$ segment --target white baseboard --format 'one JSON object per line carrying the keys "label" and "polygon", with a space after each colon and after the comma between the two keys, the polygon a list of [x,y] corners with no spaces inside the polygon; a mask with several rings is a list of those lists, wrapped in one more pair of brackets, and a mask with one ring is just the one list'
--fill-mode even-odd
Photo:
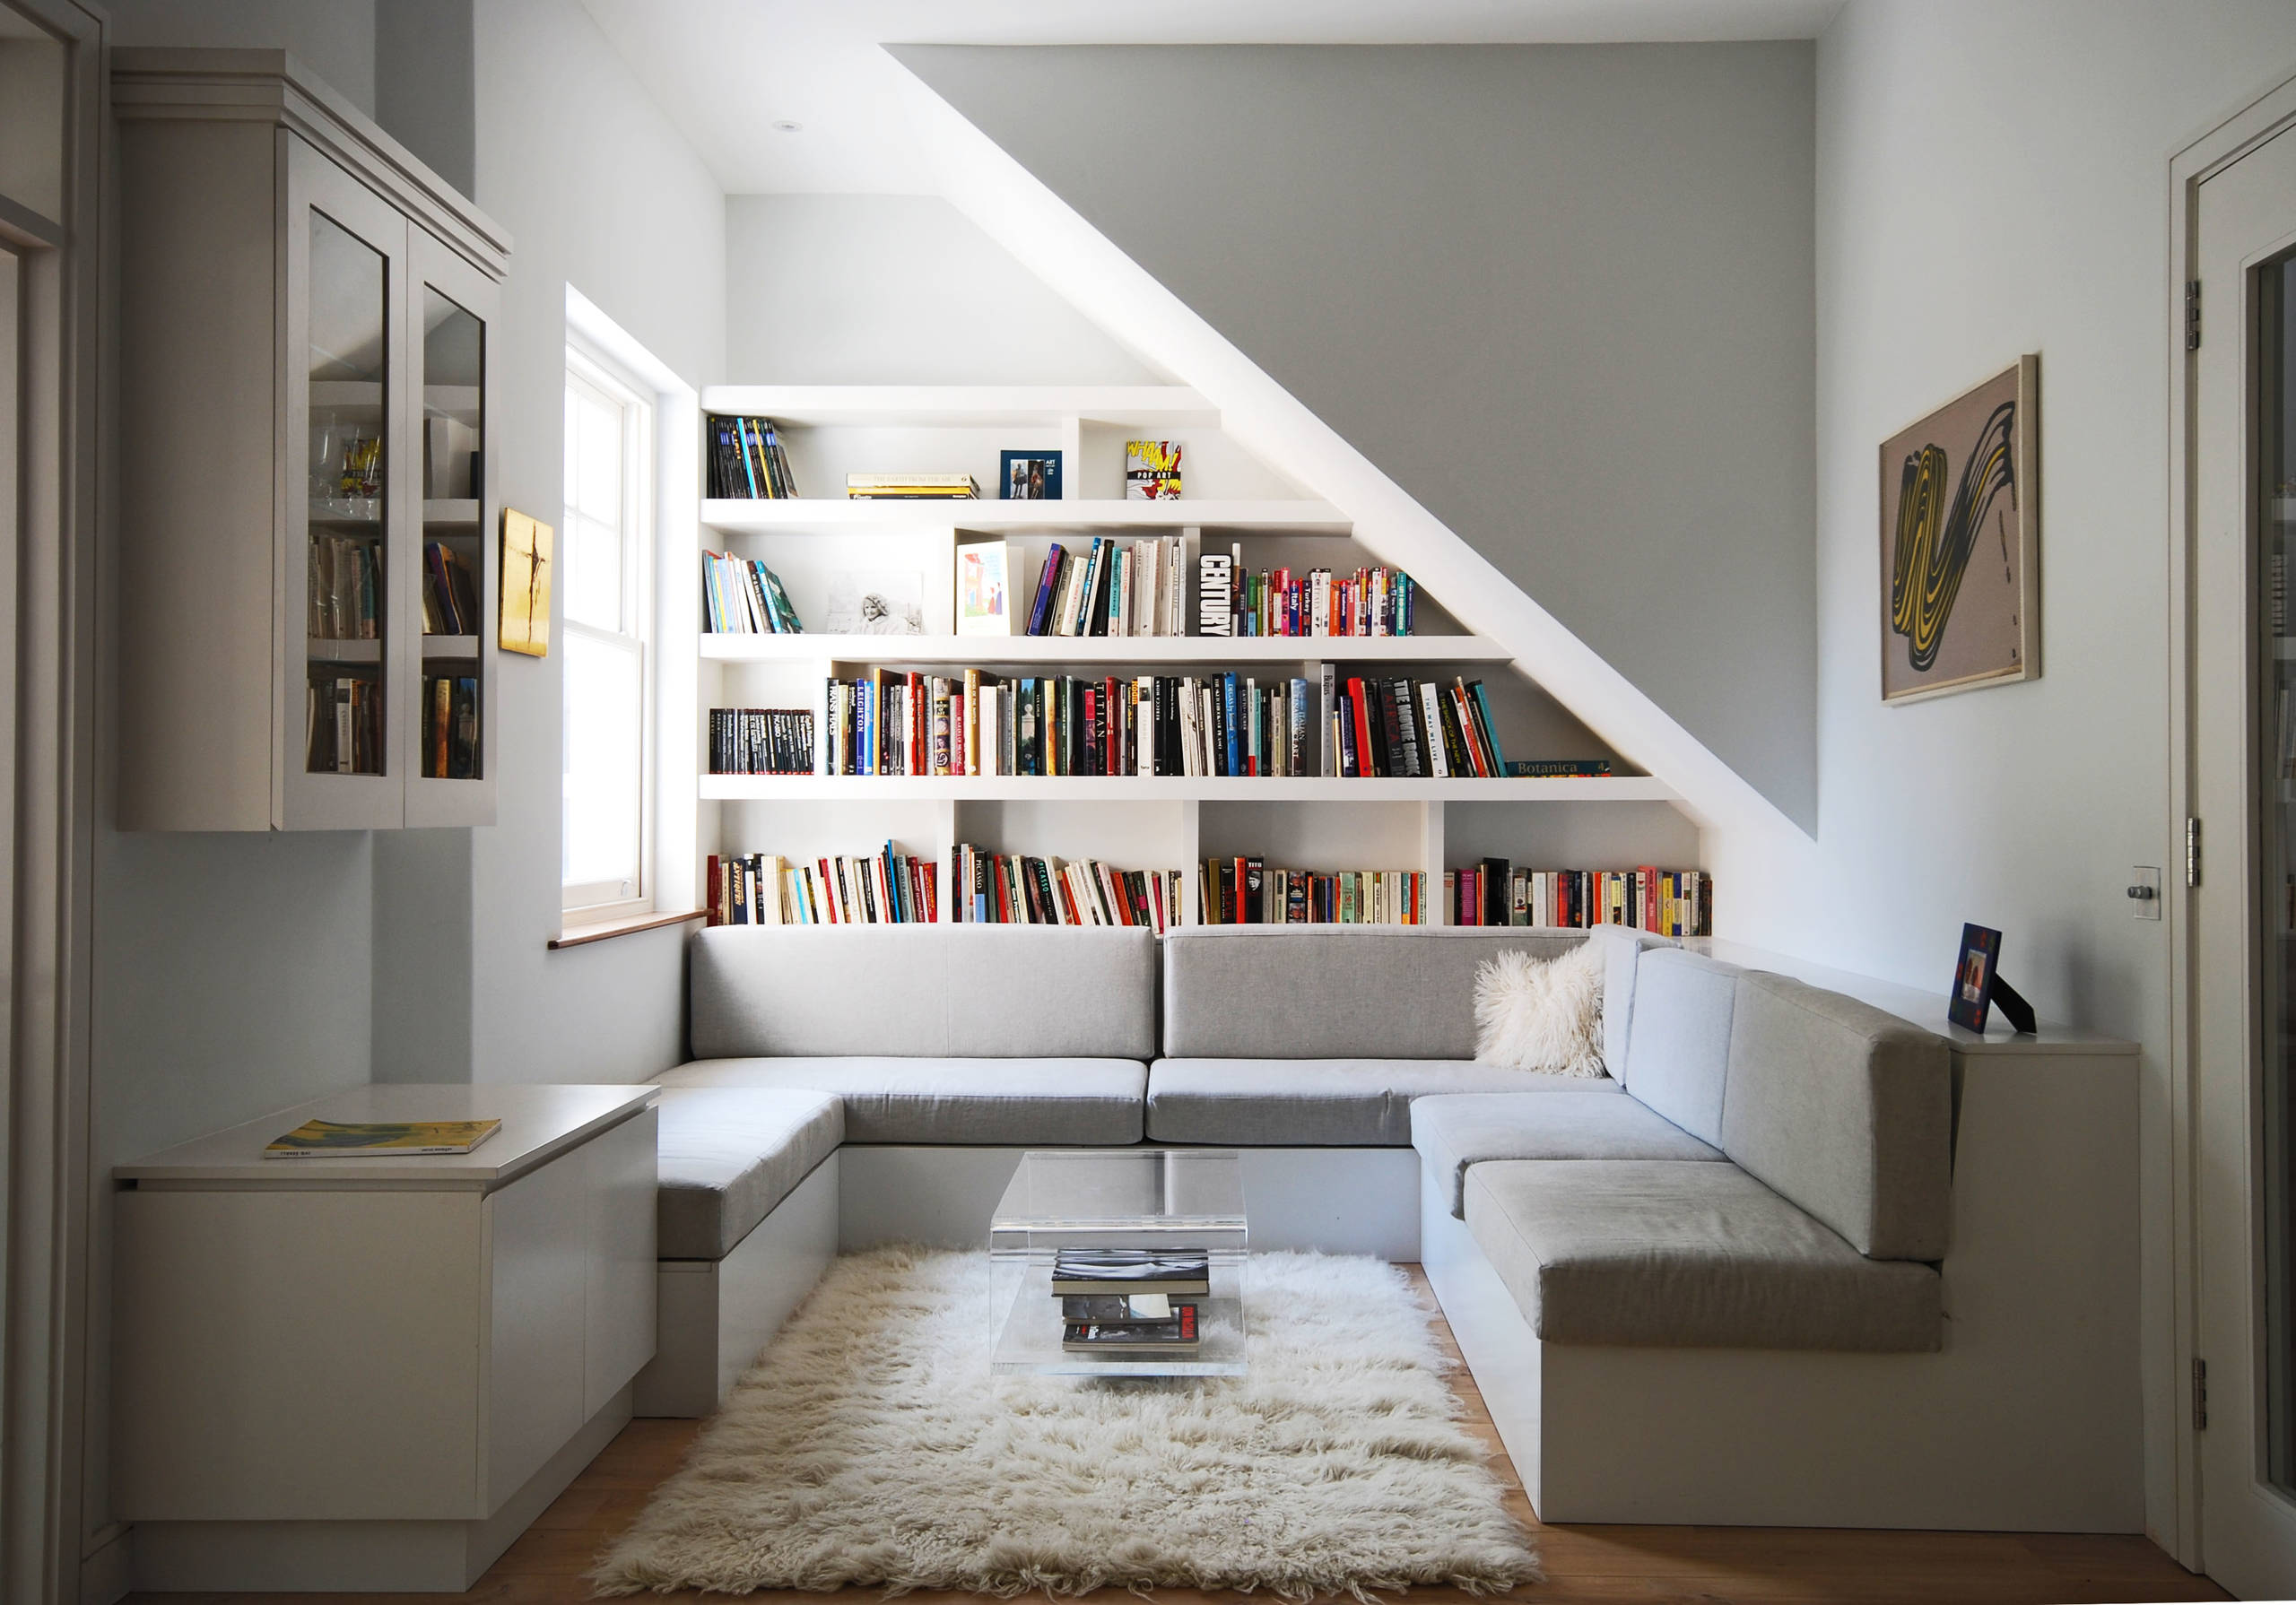
{"label": "white baseboard", "polygon": [[697,1418],[709,1414],[818,1280],[838,1251],[841,1153],[832,1152],[722,1261],[657,1261],[657,1333],[655,1358],[636,1379],[635,1415]]}
{"label": "white baseboard", "polygon": [[[1409,1262],[1419,1255],[1417,1160],[1409,1148],[1240,1148],[1252,1245],[1255,1249],[1313,1249]],[[1022,1148],[850,1145],[842,1149],[839,1243],[844,1252],[895,1241],[973,1248],[985,1244],[994,1210],[1026,1150]]]}
{"label": "white baseboard", "polygon": [[626,1384],[489,1519],[476,1522],[421,1521],[144,1522],[132,1529],[135,1586],[150,1592],[457,1592],[468,1589],[631,1419],[632,1387]]}

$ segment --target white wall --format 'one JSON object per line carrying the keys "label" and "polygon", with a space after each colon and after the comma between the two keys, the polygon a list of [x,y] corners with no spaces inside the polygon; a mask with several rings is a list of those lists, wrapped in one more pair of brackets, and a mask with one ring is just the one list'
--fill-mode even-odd
{"label": "white wall", "polygon": [[[561,525],[565,288],[570,282],[690,384],[718,380],[726,347],[725,201],[712,176],[637,82],[576,0],[491,0],[476,8],[478,204],[509,228],[514,244],[494,371],[501,421],[497,484],[505,505]],[[683,927],[667,928],[553,952],[545,944],[559,931],[561,650],[539,660],[503,654],[500,665],[498,825],[473,832],[473,1079],[497,1081],[640,1080],[682,1058]]]}
{"label": "white wall", "polygon": [[1704,45],[1421,47],[895,47],[895,56],[1096,230],[1792,819],[1813,815],[1811,519],[1813,48],[1792,42]]}
{"label": "white wall", "polygon": [[734,382],[809,383],[1136,384],[1161,382],[1159,377],[1025,269],[948,202],[937,196],[772,195],[728,197],[726,204],[726,375]]}
{"label": "white wall", "polygon": [[103,0],[100,9],[111,19],[110,42],[116,45],[287,49],[366,114],[374,116],[378,100],[375,41],[378,0]]}
{"label": "white wall", "polygon": [[[1930,990],[1943,990],[1965,920],[2004,930],[2003,971],[2045,1014],[2144,1043],[2147,1308],[2166,1315],[2165,926],[2133,919],[2124,891],[2131,865],[2178,863],[2167,823],[2167,346],[2172,314],[2167,236],[2170,154],[2296,66],[2296,7],[2271,0],[2171,7],[2129,0],[1857,0],[1821,39],[1818,60],[1817,351],[1818,831],[1816,842],[1711,842],[1724,933]],[[2041,353],[2043,673],[2038,681],[1892,708],[1879,702],[1878,442],[2028,351]],[[2152,1511],[2167,1520],[2161,1453],[2175,1402],[2163,1318],[2146,1331]]]}

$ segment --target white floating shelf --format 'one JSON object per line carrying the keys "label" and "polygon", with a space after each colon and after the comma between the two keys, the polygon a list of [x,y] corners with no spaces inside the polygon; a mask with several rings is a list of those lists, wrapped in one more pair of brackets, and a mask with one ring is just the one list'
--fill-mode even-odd
{"label": "white floating shelf", "polygon": [[1150,500],[1087,499],[1015,501],[974,499],[949,500],[817,499],[703,500],[700,521],[708,527],[726,534],[848,534],[871,530],[955,529],[989,534],[1032,531],[1170,531],[1190,526],[1346,536],[1354,527],[1335,506],[1318,499],[1205,499]]}
{"label": "white floating shelf", "polygon": [[1452,801],[1560,802],[1676,801],[1676,793],[1651,776],[1479,780],[1090,776],[1005,776],[980,777],[703,775],[700,778],[700,796],[705,800],[802,801],[968,801],[1013,800],[1336,802]]}
{"label": "white floating shelf", "polygon": [[699,637],[700,656],[706,661],[762,663],[848,662],[914,664],[1299,664],[1321,661],[1342,663],[1504,663],[1511,660],[1505,649],[1478,636],[1439,636],[1309,638],[1132,637],[1121,638],[1017,637],[897,637],[858,635],[766,635],[704,633]]}
{"label": "white floating shelf", "polygon": [[766,417],[778,424],[808,427],[1018,427],[1055,425],[1073,416],[1086,422],[1137,427],[1218,427],[1220,412],[1195,390],[1183,386],[717,386],[703,388],[700,400],[705,412]]}

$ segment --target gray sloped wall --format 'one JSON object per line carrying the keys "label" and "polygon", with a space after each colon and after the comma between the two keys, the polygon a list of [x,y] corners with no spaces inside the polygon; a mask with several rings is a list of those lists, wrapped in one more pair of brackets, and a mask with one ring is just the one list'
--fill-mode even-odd
{"label": "gray sloped wall", "polygon": [[1804,41],[1700,45],[1435,47],[891,47],[897,58],[1805,829],[1815,827],[1813,46]]}

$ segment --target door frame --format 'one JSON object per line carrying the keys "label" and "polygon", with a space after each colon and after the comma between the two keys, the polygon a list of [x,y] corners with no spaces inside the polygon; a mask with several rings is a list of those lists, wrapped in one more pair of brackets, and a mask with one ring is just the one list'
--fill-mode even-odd
{"label": "door frame", "polygon": [[[2187,287],[2196,276],[2200,185],[2296,124],[2296,76],[2265,92],[2174,154],[2170,169],[2170,316],[2165,321],[2169,381],[2169,793],[2163,839],[2181,854],[2187,826],[2196,811],[2194,572],[2198,552],[2195,441],[2197,355],[2187,347]],[[2170,957],[2169,1114],[2169,1213],[2171,1254],[2169,1309],[2147,1311],[2147,1323],[2165,1320],[2170,1369],[2172,1444],[2167,1454],[2168,1523],[2152,1534],[2181,1564],[2195,1571],[2206,1570],[2201,1539],[2199,1455],[2192,1388],[2198,1348],[2197,1102],[2196,985],[2190,936],[2193,888],[2187,882],[2163,899]],[[2204,330],[2210,317],[2240,316],[2240,301],[2226,308],[2220,291],[2218,307],[2201,306]],[[2147,1457],[2159,1465],[2162,1453],[2152,1448]]]}

